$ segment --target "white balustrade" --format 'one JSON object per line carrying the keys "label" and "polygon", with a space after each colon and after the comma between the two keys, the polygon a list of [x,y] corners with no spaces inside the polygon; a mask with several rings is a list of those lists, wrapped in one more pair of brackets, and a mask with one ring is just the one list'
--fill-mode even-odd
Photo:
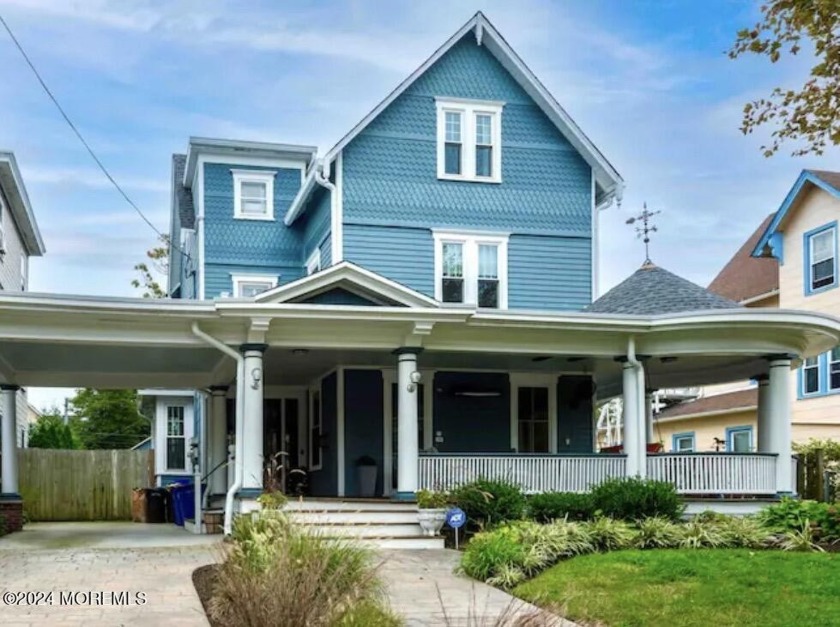
{"label": "white balustrade", "polygon": [[419,488],[441,491],[447,491],[480,478],[509,481],[517,485],[526,493],[536,493],[553,491],[572,492],[585,492],[607,479],[625,476],[625,457],[621,455],[587,455],[573,456],[539,455],[421,454],[419,461]]}
{"label": "white balustrade", "polygon": [[[625,456],[601,454],[571,456],[541,455],[421,454],[419,460],[419,488],[442,491],[447,491],[480,478],[511,481],[528,494],[553,491],[570,492],[585,492],[607,479],[624,477],[626,473]],[[647,478],[673,483],[679,493],[689,495],[770,495],[776,493],[776,470],[777,456],[772,454],[693,453],[653,454],[647,457]]]}
{"label": "white balustrade", "polygon": [[656,454],[647,456],[647,478],[673,483],[680,494],[704,495],[776,494],[776,470],[777,456],[770,454],[694,453],[682,453],[680,454]]}

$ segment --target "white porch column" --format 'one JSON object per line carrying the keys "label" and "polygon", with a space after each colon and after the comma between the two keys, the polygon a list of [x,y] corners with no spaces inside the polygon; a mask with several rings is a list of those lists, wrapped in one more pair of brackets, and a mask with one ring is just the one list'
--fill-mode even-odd
{"label": "white porch column", "polygon": [[418,452],[419,448],[418,435],[418,424],[417,383],[412,381],[413,375],[417,370],[417,355],[422,349],[409,347],[398,349],[396,353],[398,357],[397,380],[398,408],[398,465],[397,488],[396,499],[401,500],[413,500],[418,487]]}
{"label": "white porch column", "polygon": [[769,447],[770,429],[768,411],[770,403],[769,394],[770,396],[769,377],[765,374],[754,377],[757,382],[758,389],[757,410],[757,452],[764,453],[771,452]]}
{"label": "white porch column", "polygon": [[639,401],[638,377],[635,367],[624,358],[623,365],[623,425],[624,429],[623,438],[623,450],[626,457],[626,476],[633,477],[641,474],[641,466],[645,460],[639,456],[639,445],[643,434],[640,428],[641,421],[638,412],[640,406]]}
{"label": "white porch column", "polygon": [[267,348],[267,344],[257,343],[248,343],[239,347],[244,356],[243,434],[242,453],[243,457],[242,464],[243,473],[242,484],[239,495],[246,498],[255,498],[262,493],[264,477],[263,442],[263,388],[264,384],[263,361],[263,354]]}
{"label": "white porch column", "polygon": [[228,390],[227,386],[218,385],[210,388],[211,395],[210,414],[207,424],[207,450],[209,458],[207,472],[212,472],[209,481],[209,493],[213,495],[225,494],[227,490],[227,468],[219,465],[227,461],[228,450],[227,437],[227,402],[226,395]]}
{"label": "white porch column", "polygon": [[769,356],[769,374],[766,416],[766,421],[768,426],[766,444],[769,452],[777,453],[776,478],[776,488],[778,494],[792,494],[795,490],[791,459],[792,451],[791,421],[790,416],[791,405],[790,394],[790,373],[791,359],[788,355]]}
{"label": "white porch column", "polygon": [[0,393],[2,400],[2,481],[0,489],[0,494],[7,499],[19,499],[18,467],[17,460],[17,411],[16,396],[20,386],[0,384]]}
{"label": "white porch column", "polygon": [[646,444],[650,444],[655,442],[655,435],[653,425],[653,395],[655,390],[647,388],[646,387],[644,400],[645,404],[645,422]]}

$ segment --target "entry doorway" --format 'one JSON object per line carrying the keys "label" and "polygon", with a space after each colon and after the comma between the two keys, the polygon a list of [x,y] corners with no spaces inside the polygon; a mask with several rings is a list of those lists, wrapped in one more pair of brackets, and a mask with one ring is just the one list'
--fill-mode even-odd
{"label": "entry doorway", "polygon": [[296,391],[273,398],[269,398],[264,401],[264,415],[263,419],[264,431],[263,449],[266,466],[273,459],[277,459],[277,464],[285,467],[286,471],[303,466],[306,462],[305,417],[305,393]]}
{"label": "entry doorway", "polygon": [[511,377],[511,449],[520,453],[557,453],[557,376],[545,376],[533,374],[523,374],[513,373]]}

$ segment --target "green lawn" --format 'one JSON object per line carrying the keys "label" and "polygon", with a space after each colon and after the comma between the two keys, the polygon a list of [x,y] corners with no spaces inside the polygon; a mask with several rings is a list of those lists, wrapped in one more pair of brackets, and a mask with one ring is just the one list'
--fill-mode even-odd
{"label": "green lawn", "polygon": [[621,551],[577,557],[560,563],[515,589],[515,595],[543,606],[561,608],[567,618],[587,623],[619,627],[758,625],[783,627],[840,625],[840,554],[798,553],[733,549]]}

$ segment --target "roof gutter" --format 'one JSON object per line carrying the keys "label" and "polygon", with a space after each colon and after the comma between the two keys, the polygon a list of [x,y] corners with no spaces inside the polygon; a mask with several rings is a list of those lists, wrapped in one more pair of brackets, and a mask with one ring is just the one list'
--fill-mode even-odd
{"label": "roof gutter", "polygon": [[211,346],[233,358],[237,364],[236,391],[235,439],[234,460],[234,480],[227,492],[225,500],[223,534],[230,535],[232,527],[233,504],[236,493],[241,489],[243,480],[243,417],[244,383],[245,379],[244,372],[244,358],[241,354],[220,341],[201,330],[197,322],[193,322],[191,328],[193,334]]}

